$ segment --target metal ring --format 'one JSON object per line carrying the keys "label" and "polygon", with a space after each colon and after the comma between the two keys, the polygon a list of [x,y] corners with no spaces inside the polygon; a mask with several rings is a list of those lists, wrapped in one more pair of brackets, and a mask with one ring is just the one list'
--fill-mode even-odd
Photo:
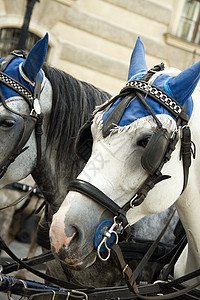
{"label": "metal ring", "polygon": [[53,289],[52,291],[53,295],[51,300],[54,300],[56,295],[56,293]]}
{"label": "metal ring", "polygon": [[66,300],[69,300],[70,294],[69,290],[67,294]]}

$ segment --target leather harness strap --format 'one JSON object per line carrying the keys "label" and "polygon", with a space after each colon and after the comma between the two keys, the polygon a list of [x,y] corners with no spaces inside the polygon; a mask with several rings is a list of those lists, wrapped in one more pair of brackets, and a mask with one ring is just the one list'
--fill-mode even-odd
{"label": "leather harness strap", "polygon": [[113,128],[118,124],[128,105],[134,98],[136,94],[135,93],[131,93],[124,97],[115,108],[108,116],[103,125],[102,129],[102,133],[104,138],[109,135],[111,129]]}

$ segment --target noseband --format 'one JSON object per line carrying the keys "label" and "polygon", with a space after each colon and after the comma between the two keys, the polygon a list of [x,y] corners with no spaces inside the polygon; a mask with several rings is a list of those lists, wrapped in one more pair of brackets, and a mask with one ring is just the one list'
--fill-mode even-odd
{"label": "noseband", "polygon": [[9,76],[3,73],[3,72],[12,60],[18,57],[25,58],[25,53],[21,50],[15,50],[0,62],[0,83],[6,84],[5,85],[10,88],[20,95],[28,104],[30,111],[29,115],[20,114],[20,113],[13,110],[7,105],[1,90],[0,88],[0,96],[2,104],[7,110],[23,118],[24,122],[23,130],[18,140],[16,145],[14,145],[13,150],[9,154],[3,161],[0,166],[0,178],[2,178],[6,172],[10,164],[23,152],[28,149],[28,147],[24,147],[31,135],[34,129],[35,129],[37,148],[37,160],[39,161],[41,157],[41,141],[42,129],[43,115],[41,112],[39,101],[41,89],[41,76],[39,71],[36,78],[36,80],[33,95],[27,88],[20,83]]}
{"label": "noseband", "polygon": [[[124,97],[112,111],[107,118],[103,125],[102,131],[103,137],[108,136],[115,123],[118,124],[128,104],[137,96],[143,104],[149,111],[156,123],[157,127],[154,133],[151,137],[146,147],[141,159],[141,163],[143,167],[149,174],[147,178],[134,195],[122,208],[97,188],[85,181],[77,179],[73,180],[68,186],[68,190],[79,192],[90,198],[104,207],[117,217],[114,220],[124,228],[129,228],[126,214],[129,209],[139,205],[143,202],[150,190],[158,183],[163,180],[170,178],[172,176],[164,175],[160,172],[164,164],[169,161],[172,153],[174,151],[179,138],[178,133],[178,129],[173,132],[171,137],[166,129],[162,127],[162,123],[158,119],[151,108],[146,101],[144,97],[148,96],[157,102],[162,106],[167,109],[176,120],[177,128],[182,127],[181,151],[183,162],[184,180],[182,193],[187,184],[190,164],[191,164],[191,156],[195,154],[192,149],[190,129],[188,125],[188,117],[185,106],[181,107],[178,102],[165,92],[153,85],[149,85],[148,81],[155,72],[163,69],[165,67],[161,64],[148,71],[148,73],[139,80],[133,80],[128,82],[125,88],[121,90],[120,94],[113,98],[96,112],[102,111],[120,97]],[[79,157],[84,158],[83,155],[88,158],[91,153],[92,136],[91,135],[90,126],[94,116],[81,128],[77,138],[75,150]]]}

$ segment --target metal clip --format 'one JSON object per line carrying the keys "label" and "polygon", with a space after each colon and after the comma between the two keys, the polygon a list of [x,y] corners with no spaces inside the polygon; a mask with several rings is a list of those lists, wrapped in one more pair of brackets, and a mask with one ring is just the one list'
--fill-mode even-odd
{"label": "metal clip", "polygon": [[[13,281],[11,286],[14,286],[16,284],[23,284],[24,288],[27,288],[27,285],[25,281],[21,279],[17,279]],[[14,300],[11,295],[11,291],[8,291],[7,294],[8,300]],[[24,299],[25,300],[26,296],[23,296],[19,299]]]}
{"label": "metal clip", "polygon": [[[104,236],[102,240],[98,246],[97,249],[97,254],[99,258],[103,261],[107,261],[109,259],[111,250],[108,246],[107,244],[107,240],[110,239],[110,238],[113,233],[115,236],[115,242],[117,245],[118,241],[118,235],[116,231],[113,230],[121,224],[118,224],[116,221],[116,219],[117,218],[115,215],[114,220],[114,222],[112,226],[111,226],[109,230],[104,233]],[[107,251],[107,255],[106,257],[102,257],[101,252],[100,250],[103,245],[104,245]]]}
{"label": "metal clip", "polygon": [[129,204],[131,208],[134,208],[134,202],[135,200],[138,196],[138,194],[137,194],[131,199]]}

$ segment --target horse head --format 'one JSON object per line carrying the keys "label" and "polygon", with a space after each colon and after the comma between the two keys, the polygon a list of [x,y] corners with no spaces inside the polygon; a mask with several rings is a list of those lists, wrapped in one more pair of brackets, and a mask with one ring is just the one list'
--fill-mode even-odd
{"label": "horse head", "polygon": [[93,241],[98,225],[113,220],[114,215],[123,224],[133,224],[146,215],[161,212],[170,206],[178,199],[188,181],[183,174],[183,163],[180,159],[181,141],[183,126],[188,129],[188,120],[191,116],[193,111],[193,94],[200,77],[200,62],[182,72],[173,68],[165,70],[162,64],[148,71],[145,59],[144,45],[138,37],[131,59],[127,84],[117,96],[95,110],[92,117],[80,131],[77,141],[78,154],[83,158],[85,152],[88,159],[86,166],[75,181],[70,185],[68,194],[60,208],[54,216],[50,231],[53,253],[67,266],[76,269],[82,269],[91,265],[96,260],[96,252]]}
{"label": "horse head", "polygon": [[13,51],[6,57],[0,59],[0,135],[1,143],[0,150],[1,154],[0,165],[0,182],[1,187],[11,182],[19,180],[29,175],[36,164],[37,154],[35,136],[34,138],[35,126],[41,116],[42,111],[39,100],[41,92],[42,94],[46,88],[44,88],[45,77],[41,69],[45,59],[48,43],[48,34],[46,34],[44,38],[38,41],[28,54],[27,58],[25,58],[25,53],[20,50]]}

